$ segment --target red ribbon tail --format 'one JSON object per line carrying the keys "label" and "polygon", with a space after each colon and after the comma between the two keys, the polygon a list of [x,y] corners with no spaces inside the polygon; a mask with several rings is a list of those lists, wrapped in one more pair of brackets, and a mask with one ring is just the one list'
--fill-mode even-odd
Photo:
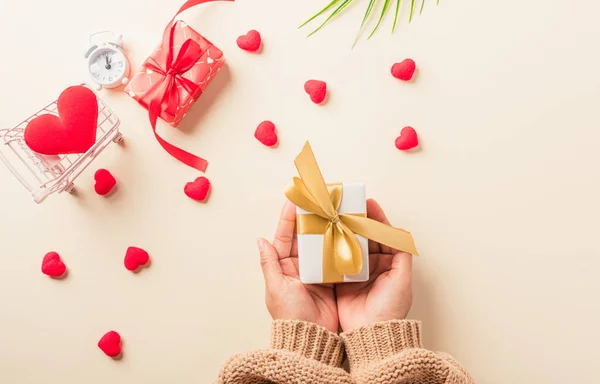
{"label": "red ribbon tail", "polygon": [[161,110],[161,103],[157,101],[152,101],[149,107],[150,119],[151,124],[155,137],[161,146],[172,156],[181,162],[204,173],[206,170],[208,163],[206,160],[184,150],[168,142],[158,135],[156,128],[157,120]]}
{"label": "red ribbon tail", "polygon": [[220,1],[230,1],[232,2],[236,0],[188,0],[182,5],[173,18],[169,24],[168,24],[163,33],[163,49],[167,50],[170,47],[172,47],[172,40],[170,35],[171,31],[170,30],[174,24],[176,17],[181,13],[194,6],[206,3]]}

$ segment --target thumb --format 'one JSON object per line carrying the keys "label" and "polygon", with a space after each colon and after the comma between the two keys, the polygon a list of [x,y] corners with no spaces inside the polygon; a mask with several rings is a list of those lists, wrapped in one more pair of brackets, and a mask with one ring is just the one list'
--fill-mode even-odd
{"label": "thumb", "polygon": [[283,276],[283,272],[279,260],[279,256],[274,246],[266,240],[260,237],[257,241],[257,245],[260,252],[260,262],[265,280],[266,285],[277,284]]}
{"label": "thumb", "polygon": [[390,276],[397,282],[401,282],[405,285],[410,286],[412,283],[412,273],[413,255],[403,252],[397,252],[393,257],[391,268]]}

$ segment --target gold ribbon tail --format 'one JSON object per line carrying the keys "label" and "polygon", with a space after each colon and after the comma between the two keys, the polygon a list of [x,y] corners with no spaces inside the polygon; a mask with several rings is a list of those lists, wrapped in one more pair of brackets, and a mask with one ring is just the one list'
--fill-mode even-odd
{"label": "gold ribbon tail", "polygon": [[339,221],[334,227],[334,240],[335,264],[338,272],[343,275],[354,275],[360,273],[363,266],[362,251],[362,247],[356,235],[343,223]]}
{"label": "gold ribbon tail", "polygon": [[344,224],[353,232],[371,240],[403,252],[409,253],[415,256],[419,255],[414,242],[412,235],[408,232],[377,221],[369,218],[359,216],[342,214],[340,217]]}

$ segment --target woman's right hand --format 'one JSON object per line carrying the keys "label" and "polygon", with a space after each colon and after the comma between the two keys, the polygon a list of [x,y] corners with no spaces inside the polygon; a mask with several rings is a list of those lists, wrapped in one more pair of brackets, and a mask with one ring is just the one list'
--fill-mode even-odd
{"label": "woman's right hand", "polygon": [[[370,278],[368,282],[340,284],[336,286],[338,313],[341,327],[345,332],[377,322],[403,319],[407,316],[412,304],[412,255],[395,250],[375,242],[369,240],[369,254]],[[390,224],[378,203],[371,198],[367,202],[367,217],[379,221],[385,224]]]}

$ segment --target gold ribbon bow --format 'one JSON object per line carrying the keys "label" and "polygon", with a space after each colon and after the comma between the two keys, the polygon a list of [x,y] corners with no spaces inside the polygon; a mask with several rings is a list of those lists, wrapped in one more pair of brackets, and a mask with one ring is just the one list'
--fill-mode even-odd
{"label": "gold ribbon bow", "polygon": [[298,215],[297,222],[297,234],[324,234],[323,251],[323,282],[338,282],[343,281],[343,275],[357,275],[362,269],[362,248],[356,234],[385,245],[414,255],[418,255],[412,236],[409,232],[390,226],[357,214],[340,214],[338,210],[342,200],[342,184],[326,185],[308,141],[294,162],[301,178],[294,177],[293,184],[284,190],[286,197],[298,207],[312,213],[307,215]]}

